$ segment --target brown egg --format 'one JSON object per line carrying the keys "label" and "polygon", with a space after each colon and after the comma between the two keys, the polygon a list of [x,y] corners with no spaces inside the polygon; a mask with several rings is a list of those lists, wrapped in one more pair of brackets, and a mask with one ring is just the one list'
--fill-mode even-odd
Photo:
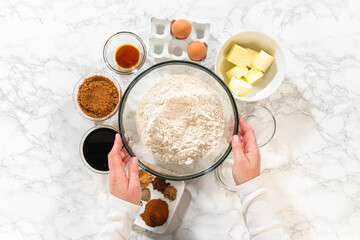
{"label": "brown egg", "polygon": [[190,59],[195,61],[199,61],[206,57],[207,51],[207,46],[203,43],[199,41],[194,41],[190,43],[187,48],[187,53]]}
{"label": "brown egg", "polygon": [[192,29],[191,25],[187,20],[183,19],[179,19],[179,20],[174,21],[171,26],[171,31],[174,36],[175,37],[179,39],[183,39],[187,38],[190,34]]}

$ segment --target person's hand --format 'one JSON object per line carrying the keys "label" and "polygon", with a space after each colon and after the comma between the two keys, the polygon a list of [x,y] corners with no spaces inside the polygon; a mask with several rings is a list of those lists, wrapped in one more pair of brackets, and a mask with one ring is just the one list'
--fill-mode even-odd
{"label": "person's hand", "polygon": [[[110,193],[114,196],[128,202],[138,205],[140,204],[141,196],[141,189],[138,172],[138,161],[135,157],[130,159],[130,157],[123,145],[119,134],[116,134],[115,142],[112,149],[108,155],[109,175],[109,183]],[[126,174],[125,165],[130,161],[128,169],[129,173],[129,179]],[[129,144],[131,147],[131,142]]]}
{"label": "person's hand", "polygon": [[[232,137],[232,146],[234,154],[234,164],[232,170],[233,177],[236,185],[242,184],[260,175],[260,170],[261,158],[255,135],[253,130],[239,114],[239,129],[238,134]],[[232,128],[230,125],[228,129]],[[234,121],[232,120],[232,126]]]}

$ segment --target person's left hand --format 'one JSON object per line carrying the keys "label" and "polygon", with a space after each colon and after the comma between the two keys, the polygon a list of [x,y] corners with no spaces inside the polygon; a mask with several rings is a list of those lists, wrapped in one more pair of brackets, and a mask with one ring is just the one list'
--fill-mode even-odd
{"label": "person's left hand", "polygon": [[[109,183],[110,193],[114,196],[123,200],[134,204],[139,206],[141,199],[141,189],[138,172],[138,161],[135,157],[130,159],[130,157],[123,145],[119,134],[116,134],[116,136],[113,147],[108,155],[109,175]],[[128,169],[129,173],[129,179],[126,174],[125,165],[130,161]]]}

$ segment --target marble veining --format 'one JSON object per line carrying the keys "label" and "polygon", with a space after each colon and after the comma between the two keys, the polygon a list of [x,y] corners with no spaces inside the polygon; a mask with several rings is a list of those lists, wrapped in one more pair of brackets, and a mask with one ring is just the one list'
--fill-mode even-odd
{"label": "marble veining", "polygon": [[[80,117],[73,106],[72,93],[76,81],[85,74],[96,71],[108,71],[102,59],[102,47],[108,37],[118,31],[127,30],[137,33],[147,42],[151,17],[168,18],[183,18],[211,23],[208,58],[202,63],[213,70],[217,48],[234,33],[249,30],[261,31],[275,38],[283,48],[287,62],[286,78],[276,93],[258,103],[269,108],[276,117],[277,131],[273,140],[262,148],[262,173],[270,202],[292,239],[360,239],[360,108],[360,4],[357,0],[305,1],[259,1],[166,1],[162,0],[142,1],[52,1],[40,0],[36,1],[0,0],[0,133],[0,239],[24,239],[28,240],[49,239],[93,239],[102,227],[107,207],[107,176],[90,172],[79,159],[78,147],[81,136],[94,124]],[[221,188],[211,173],[203,177],[186,182],[186,189],[178,209],[167,232],[159,236],[135,226],[131,234],[131,239],[248,239],[238,196]],[[135,75],[116,77],[124,89]],[[149,58],[142,70],[156,62]],[[116,125],[116,116],[106,122]]]}

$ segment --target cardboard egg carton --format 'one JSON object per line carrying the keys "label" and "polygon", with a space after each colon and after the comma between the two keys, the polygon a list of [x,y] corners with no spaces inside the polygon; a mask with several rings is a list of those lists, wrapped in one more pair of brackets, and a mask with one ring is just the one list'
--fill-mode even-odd
{"label": "cardboard egg carton", "polygon": [[192,27],[192,30],[189,36],[185,39],[175,39],[171,34],[171,25],[173,20],[166,19],[152,18],[151,21],[151,31],[149,41],[149,55],[154,58],[159,59],[169,58],[179,60],[191,60],[187,54],[187,45],[193,41],[198,41],[203,42],[207,44],[209,37],[210,24],[206,23],[201,23],[189,21]]}

